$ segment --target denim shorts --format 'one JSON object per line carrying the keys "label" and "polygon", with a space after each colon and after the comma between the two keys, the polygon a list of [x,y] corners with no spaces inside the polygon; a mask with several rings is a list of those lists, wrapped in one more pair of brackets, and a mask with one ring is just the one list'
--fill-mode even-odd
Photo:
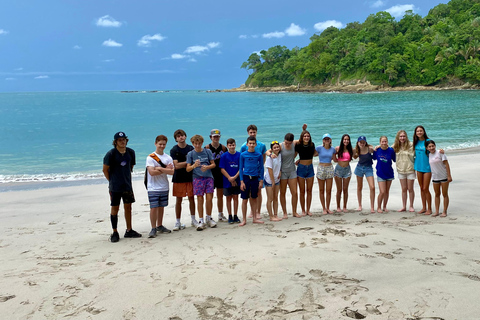
{"label": "denim shorts", "polygon": [[283,172],[282,170],[281,175],[281,180],[295,179],[297,178],[297,174],[296,171],[288,172]]}
{"label": "denim shorts", "polygon": [[322,180],[332,179],[334,176],[334,170],[333,165],[326,166],[318,165],[317,168],[317,173],[316,175],[317,179]]}
{"label": "denim shorts", "polygon": [[[267,187],[272,187],[272,184],[269,184],[265,179],[264,182],[264,186]],[[276,183],[275,182],[275,186],[281,185],[280,184],[280,182]]]}
{"label": "denim shorts", "polygon": [[383,179],[377,176],[377,181],[380,182],[392,181],[395,179],[393,178]]}
{"label": "denim shorts", "polygon": [[305,179],[309,178],[314,177],[315,173],[314,172],[313,164],[307,165],[298,164],[297,169],[297,177],[303,178]]}
{"label": "denim shorts", "polygon": [[368,166],[358,165],[358,163],[355,169],[354,174],[359,177],[364,177],[362,176],[369,177],[373,177],[373,168],[372,166]]}
{"label": "denim shorts", "polygon": [[164,207],[168,206],[168,191],[148,191],[148,195],[150,206],[150,208]]}
{"label": "denim shorts", "polygon": [[349,164],[347,167],[343,167],[337,164],[335,168],[335,177],[346,178],[352,177],[351,176],[351,169]]}

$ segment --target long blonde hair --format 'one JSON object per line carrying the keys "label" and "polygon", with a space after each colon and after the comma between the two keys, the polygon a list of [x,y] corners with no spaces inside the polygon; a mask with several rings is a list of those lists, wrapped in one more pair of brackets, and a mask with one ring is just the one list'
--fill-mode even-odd
{"label": "long blonde hair", "polygon": [[[410,148],[411,144],[408,138],[408,136],[405,130],[399,130],[396,135],[394,143],[392,147],[394,149],[395,153],[397,153],[401,150],[407,150]],[[399,137],[401,133],[404,133],[406,137],[406,140],[404,144],[402,145],[399,139]]]}

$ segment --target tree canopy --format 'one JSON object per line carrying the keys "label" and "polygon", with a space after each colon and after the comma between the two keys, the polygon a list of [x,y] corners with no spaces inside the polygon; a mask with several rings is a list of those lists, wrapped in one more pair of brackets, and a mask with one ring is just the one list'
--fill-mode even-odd
{"label": "tree canopy", "polygon": [[248,59],[241,67],[251,72],[244,85],[252,87],[261,87],[299,85],[308,86],[320,84],[331,84],[337,81],[363,79],[379,84],[387,84],[391,86],[420,85],[436,85],[456,79],[476,84],[480,83],[480,0],[452,0],[447,4],[440,4],[430,10],[427,16],[423,17],[408,10],[401,20],[397,21],[386,11],[371,14],[363,23],[353,22],[341,29],[330,27],[312,36],[310,44],[303,48],[294,48],[290,50],[286,47],[277,45],[259,53],[252,53]]}

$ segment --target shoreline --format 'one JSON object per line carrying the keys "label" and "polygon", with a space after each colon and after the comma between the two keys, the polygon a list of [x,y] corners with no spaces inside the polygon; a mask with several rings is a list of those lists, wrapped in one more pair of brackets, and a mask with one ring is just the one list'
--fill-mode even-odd
{"label": "shoreline", "polygon": [[[73,186],[96,185],[107,183],[105,179],[99,172],[99,177],[84,179],[73,180],[69,179],[59,180],[21,181],[22,182],[15,181],[0,183],[0,193],[20,191],[26,191],[42,189],[60,188]],[[476,147],[459,149],[447,149],[447,156],[451,156],[471,154],[480,154],[480,146]],[[143,180],[144,174],[143,170],[137,168],[136,167],[132,176],[132,180]],[[313,163],[315,167],[318,163],[318,158],[315,158]],[[352,164],[354,164],[359,160],[352,160]],[[170,176],[168,180],[172,180]],[[78,176],[78,173],[74,174]]]}
{"label": "shoreline", "polygon": [[[480,310],[477,300],[480,277],[478,251],[480,221],[477,192],[480,181],[480,153],[451,155],[448,159],[452,170],[453,181],[450,185],[450,204],[448,218],[437,218],[406,212],[396,212],[401,203],[400,182],[394,181],[391,187],[388,214],[357,212],[356,179],[352,179],[349,188],[348,212],[322,216],[317,183],[314,184],[312,207],[313,217],[293,218],[289,209],[289,219],[274,223],[268,221],[265,208],[265,194],[262,209],[263,225],[253,225],[250,218],[245,228],[221,222],[216,229],[209,229],[199,232],[189,225],[188,201],[184,199],[182,221],[188,226],[185,230],[160,235],[152,240],[146,237],[150,229],[148,196],[141,180],[134,180],[136,202],[133,206],[133,228],[144,235],[139,239],[123,239],[114,244],[107,242],[111,229],[109,217],[110,208],[107,184],[0,193],[2,205],[0,251],[2,255],[0,290],[0,311],[16,319],[55,319],[67,317],[71,319],[151,319],[153,314],[161,314],[166,319],[341,319],[356,312],[367,319],[476,319]],[[175,198],[171,197],[165,210],[164,225],[170,229],[175,224]],[[415,209],[420,210],[420,191],[415,181]],[[121,208],[118,231],[123,235],[125,224]],[[368,188],[364,184],[363,193],[364,207],[368,207]],[[212,217],[216,218],[217,212],[215,204]]]}
{"label": "shoreline", "polygon": [[254,88],[243,85],[237,88],[218,90],[206,91],[209,92],[277,92],[279,93],[284,92],[315,93],[325,93],[329,92],[350,93],[382,92],[394,92],[417,91],[443,91],[466,90],[480,90],[480,85],[467,83],[460,85],[421,86],[390,87],[383,85],[373,85],[368,81],[364,82],[360,81],[348,81],[333,85],[298,86],[293,85],[289,86],[263,87],[258,87]]}

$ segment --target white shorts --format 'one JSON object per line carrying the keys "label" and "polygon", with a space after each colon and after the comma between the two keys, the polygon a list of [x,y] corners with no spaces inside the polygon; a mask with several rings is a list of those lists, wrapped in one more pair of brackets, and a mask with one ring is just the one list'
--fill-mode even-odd
{"label": "white shorts", "polygon": [[416,178],[415,172],[410,173],[404,174],[398,173],[398,179],[403,180],[405,179],[410,180],[415,180]]}

